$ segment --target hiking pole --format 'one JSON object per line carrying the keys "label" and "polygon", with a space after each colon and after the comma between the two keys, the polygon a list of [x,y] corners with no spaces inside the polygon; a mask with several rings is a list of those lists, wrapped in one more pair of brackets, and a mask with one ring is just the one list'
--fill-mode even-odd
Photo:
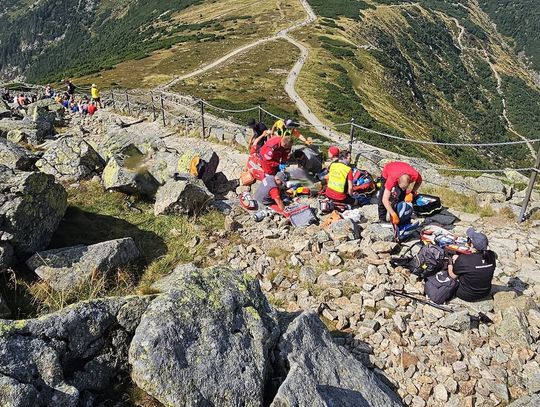
{"label": "hiking pole", "polygon": [[431,301],[416,297],[410,294],[406,293],[402,291],[398,291],[386,289],[386,293],[392,295],[401,297],[413,300],[414,301],[428,305],[446,312],[453,313],[455,312],[454,309],[437,304]]}

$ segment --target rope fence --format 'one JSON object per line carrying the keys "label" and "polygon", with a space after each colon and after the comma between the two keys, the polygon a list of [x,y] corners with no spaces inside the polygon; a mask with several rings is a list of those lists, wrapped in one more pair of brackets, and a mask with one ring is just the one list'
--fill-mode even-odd
{"label": "rope fence", "polygon": [[[126,91],[111,90],[109,93],[112,105],[115,110],[124,110],[131,114],[135,111],[137,116],[147,114],[152,115],[154,121],[160,117],[163,125],[167,126],[167,116],[180,122],[193,124],[200,121],[201,131],[203,138],[207,137],[209,128],[205,119],[211,119],[213,129],[218,123],[222,129],[244,127],[240,125],[232,125],[220,118],[214,117],[205,112],[206,108],[222,113],[241,114],[252,112],[258,112],[260,122],[264,114],[276,120],[283,120],[283,118],[267,110],[261,105],[242,109],[230,109],[213,105],[201,99],[196,99],[191,96],[167,92],[150,92],[146,94],[138,94]],[[364,145],[370,146],[354,135],[356,129],[390,139],[418,145],[467,148],[494,148],[526,144],[530,145],[540,142],[540,138],[483,143],[475,142],[462,142],[456,143],[409,139],[369,128],[357,123],[352,118],[350,122],[328,125],[313,125],[295,121],[295,125],[305,128],[322,129],[329,132],[334,131],[336,136],[345,136],[338,132],[338,128],[349,127],[349,150],[352,154],[354,144],[359,142]],[[523,222],[537,177],[540,172],[540,148],[535,163],[532,167],[514,168],[510,170],[531,173],[519,220]],[[479,169],[450,167],[436,164],[430,164],[435,170],[459,173],[479,173],[502,174],[509,169]],[[25,89],[43,91],[45,87],[21,83],[12,85],[11,89],[17,85]],[[90,90],[90,88],[80,86],[76,89],[85,90]],[[0,84],[0,88],[8,87]],[[180,114],[178,110],[184,110]],[[173,105],[171,109],[168,105]]]}

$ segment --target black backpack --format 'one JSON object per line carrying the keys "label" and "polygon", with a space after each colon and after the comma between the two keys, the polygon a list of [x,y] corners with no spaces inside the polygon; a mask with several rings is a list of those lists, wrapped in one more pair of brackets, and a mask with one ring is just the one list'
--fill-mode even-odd
{"label": "black backpack", "polygon": [[[428,277],[436,274],[444,268],[447,262],[446,255],[444,249],[436,245],[419,242],[418,244],[410,247],[401,257],[391,259],[390,263],[394,267],[400,266],[405,268],[422,279],[426,279]],[[422,246],[417,254],[413,256],[408,254],[412,251],[413,248],[421,243]]]}
{"label": "black backpack", "polygon": [[413,206],[414,212],[419,216],[426,217],[431,216],[438,213],[442,210],[442,204],[440,198],[435,196],[424,194],[419,194],[414,197]]}

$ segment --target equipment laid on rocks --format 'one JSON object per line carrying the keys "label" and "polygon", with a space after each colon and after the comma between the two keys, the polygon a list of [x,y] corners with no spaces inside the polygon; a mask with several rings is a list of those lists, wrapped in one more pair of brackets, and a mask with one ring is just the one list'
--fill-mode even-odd
{"label": "equipment laid on rocks", "polygon": [[312,209],[307,205],[297,204],[299,205],[293,205],[286,207],[284,215],[288,218],[291,224],[296,227],[307,226],[318,223],[318,221],[314,214]]}
{"label": "equipment laid on rocks", "polygon": [[442,204],[440,198],[435,196],[424,194],[418,194],[414,197],[413,204],[413,208],[416,215],[424,217],[428,217],[440,212],[442,209]]}
{"label": "equipment laid on rocks", "polygon": [[[445,250],[436,245],[420,242],[410,247],[400,258],[392,258],[390,262],[393,267],[397,267],[400,266],[407,269],[412,273],[422,279],[425,279],[430,276],[434,275],[444,268],[446,259]],[[413,256],[408,255],[413,249],[421,244],[421,247],[417,254]]]}
{"label": "equipment laid on rocks", "polygon": [[475,252],[474,248],[470,247],[467,243],[467,237],[460,237],[441,227],[434,225],[428,225],[421,232],[420,238],[424,243],[438,246],[444,249],[447,254],[471,254]]}

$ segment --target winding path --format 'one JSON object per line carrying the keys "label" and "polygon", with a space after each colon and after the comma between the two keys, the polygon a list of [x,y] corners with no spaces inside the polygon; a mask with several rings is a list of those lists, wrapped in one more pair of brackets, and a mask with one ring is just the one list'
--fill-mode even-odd
{"label": "winding path", "polygon": [[[457,39],[460,50],[464,51],[467,49],[477,52],[483,55],[497,81],[497,92],[501,98],[503,109],[502,115],[507,124],[509,131],[518,137],[525,141],[529,140],[528,139],[516,131],[508,115],[507,102],[502,86],[502,79],[495,66],[491,60],[488,51],[484,48],[481,49],[468,47],[463,44],[463,38],[466,31],[465,27],[461,25],[457,19],[452,18],[460,32]],[[531,143],[528,142],[526,144],[534,160],[537,154],[537,153]]]}

